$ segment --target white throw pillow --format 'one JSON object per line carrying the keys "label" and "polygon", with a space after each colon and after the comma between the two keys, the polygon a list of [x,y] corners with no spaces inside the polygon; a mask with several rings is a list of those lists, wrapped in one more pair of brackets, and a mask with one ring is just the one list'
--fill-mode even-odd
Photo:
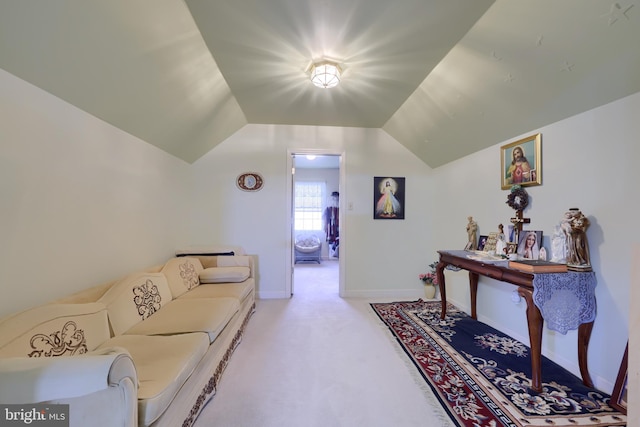
{"label": "white throw pillow", "polygon": [[203,270],[200,274],[200,283],[237,283],[242,282],[249,278],[250,274],[250,270],[249,267],[212,267]]}

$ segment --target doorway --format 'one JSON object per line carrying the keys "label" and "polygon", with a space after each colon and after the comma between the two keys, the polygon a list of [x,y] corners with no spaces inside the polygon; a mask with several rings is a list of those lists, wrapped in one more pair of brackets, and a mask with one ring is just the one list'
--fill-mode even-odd
{"label": "doorway", "polygon": [[[342,178],[342,155],[338,153],[319,153],[297,152],[291,154],[291,169],[292,173],[290,197],[291,203],[291,237],[291,273],[288,278],[291,282],[288,286],[291,296],[304,294],[310,296],[308,292],[342,294],[340,267],[343,235],[341,225],[340,195]],[[320,244],[319,250],[314,250],[316,243]]]}

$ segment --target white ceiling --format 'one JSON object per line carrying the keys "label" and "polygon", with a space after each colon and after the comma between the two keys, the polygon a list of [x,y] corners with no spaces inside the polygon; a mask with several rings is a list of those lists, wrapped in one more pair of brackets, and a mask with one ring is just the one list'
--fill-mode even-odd
{"label": "white ceiling", "polygon": [[[4,0],[0,2],[0,67],[104,120],[190,163],[196,160],[248,123],[382,128],[428,164],[435,167],[545,125],[640,91],[640,7],[637,0],[316,0],[120,0],[98,1],[72,0]],[[341,85],[332,89],[318,89],[308,81],[307,69],[311,61],[330,57],[345,69]]]}

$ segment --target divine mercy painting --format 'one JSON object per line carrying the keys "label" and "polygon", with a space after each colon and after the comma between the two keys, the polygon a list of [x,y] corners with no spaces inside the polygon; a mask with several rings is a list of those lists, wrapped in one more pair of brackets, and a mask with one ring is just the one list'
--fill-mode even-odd
{"label": "divine mercy painting", "polygon": [[374,207],[374,219],[404,219],[405,193],[405,177],[374,177],[374,193],[373,197]]}

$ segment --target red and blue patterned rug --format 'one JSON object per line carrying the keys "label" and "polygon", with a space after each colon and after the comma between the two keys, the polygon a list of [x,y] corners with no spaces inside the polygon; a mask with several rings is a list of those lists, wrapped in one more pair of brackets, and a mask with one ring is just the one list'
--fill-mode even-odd
{"label": "red and blue patterned rug", "polygon": [[543,391],[539,394],[530,388],[531,367],[528,346],[473,318],[449,303],[446,319],[440,320],[440,301],[418,302],[372,303],[371,307],[388,327],[419,371],[451,418],[458,426],[473,427],[589,426],[597,427],[626,425],[626,416],[609,406],[610,395],[583,385],[579,378],[544,356],[542,362]]}

